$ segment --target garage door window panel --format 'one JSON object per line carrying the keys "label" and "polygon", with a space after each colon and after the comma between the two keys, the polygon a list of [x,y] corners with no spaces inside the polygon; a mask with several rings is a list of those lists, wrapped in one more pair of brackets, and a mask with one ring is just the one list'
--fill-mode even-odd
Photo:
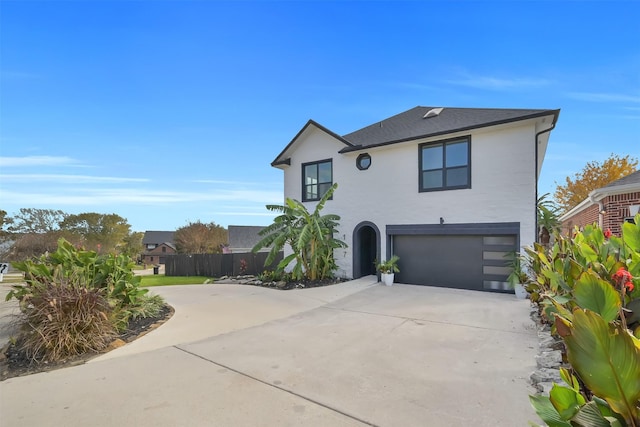
{"label": "garage door window panel", "polygon": [[453,189],[470,188],[471,184],[470,179],[470,143],[469,138],[441,142],[433,144],[424,144],[420,146],[420,191],[435,191]]}

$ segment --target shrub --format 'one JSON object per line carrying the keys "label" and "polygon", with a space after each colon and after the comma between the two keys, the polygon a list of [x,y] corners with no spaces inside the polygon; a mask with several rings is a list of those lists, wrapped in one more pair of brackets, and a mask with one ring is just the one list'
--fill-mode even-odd
{"label": "shrub", "polygon": [[77,248],[64,239],[59,239],[57,250],[51,253],[47,253],[36,259],[13,263],[13,267],[25,274],[26,286],[18,285],[13,287],[7,296],[7,300],[14,297],[20,301],[27,295],[32,294],[43,283],[50,283],[55,280],[64,280],[67,286],[104,289],[108,298],[115,300],[118,305],[136,304],[137,299],[149,291],[139,287],[140,277],[133,274],[133,268],[135,264],[128,256],[108,254],[100,256],[94,251],[88,251]]}
{"label": "shrub", "polygon": [[116,331],[110,319],[111,308],[102,290],[70,286],[66,283],[46,283],[33,295],[26,297],[26,331],[19,340],[21,350],[30,358],[57,361],[88,352],[97,352],[103,350],[116,336]]}
{"label": "shrub", "polygon": [[60,238],[57,250],[35,259],[12,264],[17,269],[24,272],[26,285],[15,285],[5,299],[17,298],[26,317],[25,333],[17,339],[22,350],[32,359],[59,360],[86,352],[103,350],[116,336],[118,331],[125,331],[130,319],[141,317],[153,317],[158,315],[163,305],[161,296],[147,296],[148,289],[140,288],[140,277],[133,274],[134,262],[126,255],[99,255],[95,252],[78,249],[65,240]]}

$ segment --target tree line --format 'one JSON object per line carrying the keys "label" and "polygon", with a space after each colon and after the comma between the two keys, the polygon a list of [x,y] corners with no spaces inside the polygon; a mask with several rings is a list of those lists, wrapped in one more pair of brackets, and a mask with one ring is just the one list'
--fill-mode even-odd
{"label": "tree line", "polygon": [[[0,252],[0,260],[20,261],[56,250],[58,238],[64,238],[75,246],[102,253],[126,254],[136,261],[144,251],[142,241],[145,233],[132,231],[127,219],[114,213],[106,214],[93,212],[70,214],[61,210],[30,208],[22,208],[11,216],[4,210],[0,210],[0,240],[2,248]],[[203,223],[197,220],[175,230],[174,241],[178,253],[219,253],[228,242],[227,229],[214,223]]]}

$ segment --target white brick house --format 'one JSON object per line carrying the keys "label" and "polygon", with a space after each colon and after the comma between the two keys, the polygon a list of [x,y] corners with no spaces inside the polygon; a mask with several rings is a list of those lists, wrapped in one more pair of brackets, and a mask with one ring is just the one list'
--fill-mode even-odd
{"label": "white brick house", "polygon": [[340,276],[354,278],[375,273],[374,260],[386,259],[395,254],[400,256],[400,273],[396,275],[396,282],[485,290],[505,289],[504,253],[534,242],[536,235],[537,181],[550,134],[559,116],[559,110],[449,108],[417,107],[341,137],[310,119],[271,164],[284,171],[284,197],[304,201],[309,210],[333,182],[340,186],[323,211],[341,215],[339,235],[350,247],[335,254]]}

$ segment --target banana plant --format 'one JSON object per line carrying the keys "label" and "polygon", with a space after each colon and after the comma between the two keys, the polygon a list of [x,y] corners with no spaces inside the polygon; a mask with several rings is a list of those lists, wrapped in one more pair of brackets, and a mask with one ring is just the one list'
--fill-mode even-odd
{"label": "banana plant", "polygon": [[271,264],[279,252],[287,245],[292,249],[292,253],[285,257],[276,268],[281,271],[294,262],[291,272],[296,280],[304,277],[310,280],[324,279],[330,276],[336,268],[334,257],[334,249],[344,248],[348,245],[335,237],[340,217],[334,214],[322,214],[322,210],[337,188],[338,184],[334,183],[315,206],[313,212],[309,212],[305,205],[297,200],[287,198],[284,205],[266,205],[267,210],[280,213],[274,220],[272,224],[261,231],[259,235],[264,236],[254,247],[251,251],[255,252],[265,247],[272,247],[265,262],[265,266]]}

